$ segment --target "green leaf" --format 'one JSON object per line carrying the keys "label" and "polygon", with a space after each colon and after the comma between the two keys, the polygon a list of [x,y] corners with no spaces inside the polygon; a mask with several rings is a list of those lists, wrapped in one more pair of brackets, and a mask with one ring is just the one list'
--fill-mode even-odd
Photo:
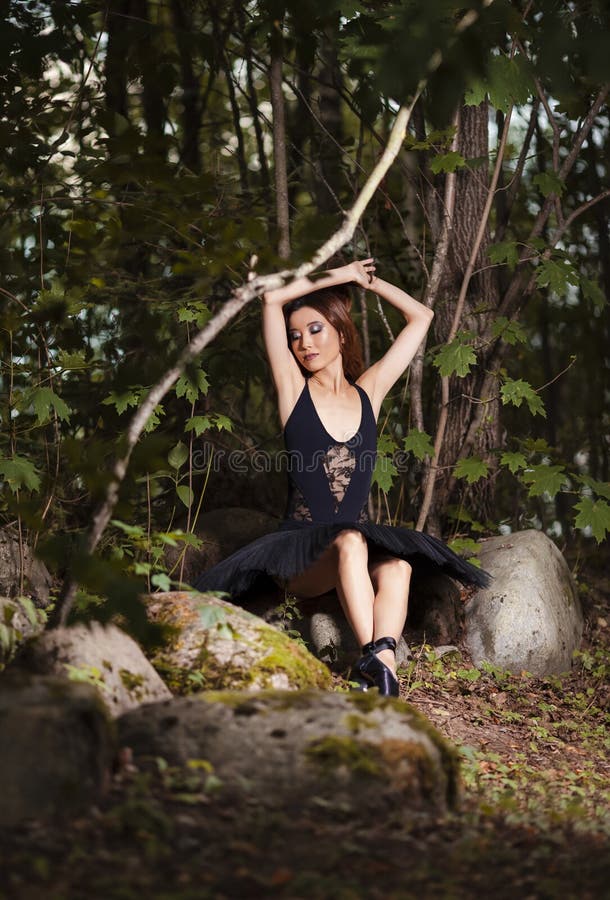
{"label": "green leaf", "polygon": [[533,183],[537,186],[544,197],[546,198],[553,194],[561,196],[565,189],[565,183],[552,171],[548,171],[543,173],[538,173],[533,179]]}
{"label": "green leaf", "polygon": [[372,484],[378,484],[381,490],[386,493],[391,489],[394,479],[398,473],[396,468],[390,456],[382,454],[377,456],[376,463],[372,478]]}
{"label": "green leaf", "polygon": [[610,505],[604,500],[598,500],[594,502],[590,497],[584,497],[574,506],[579,512],[575,520],[576,527],[581,529],[590,528],[598,544],[605,539],[606,534],[610,532]]}
{"label": "green leaf", "polygon": [[519,260],[519,252],[517,242],[511,241],[505,241],[489,245],[487,251],[490,261],[495,264],[506,264],[511,271],[514,270]]}
{"label": "green leaf", "polygon": [[532,415],[540,415],[546,418],[546,411],[543,403],[540,397],[535,391],[530,384],[521,379],[514,380],[506,377],[505,383],[502,386],[500,392],[503,405],[510,403],[516,407],[520,407],[524,399],[528,406]]}
{"label": "green leaf", "polygon": [[198,437],[205,431],[212,427],[212,422],[209,416],[196,416],[188,419],[185,425],[184,429],[186,432],[190,431],[194,431],[196,436]]}
{"label": "green leaf", "polygon": [[194,495],[192,489],[187,485],[178,485],[176,489],[177,494],[179,498],[186,507],[190,508],[192,504],[194,499]]}
{"label": "green leaf", "polygon": [[465,158],[459,153],[455,151],[449,151],[449,152],[435,156],[430,163],[430,169],[434,174],[438,174],[442,172],[449,173],[453,172],[458,168],[466,166]]}
{"label": "green leaf", "polygon": [[61,397],[56,394],[50,387],[36,387],[29,393],[28,398],[34,409],[37,419],[37,424],[42,424],[51,418],[51,410],[53,410],[61,421],[69,421],[71,412],[70,408]]}
{"label": "green leaf", "polygon": [[465,105],[480,106],[488,93],[492,106],[506,113],[512,104],[523,105],[527,103],[533,92],[534,86],[528,62],[522,55],[518,54],[512,59],[504,55],[492,56],[485,80],[476,79],[470,86],[465,97]]}
{"label": "green leaf", "polygon": [[9,487],[12,492],[16,493],[19,489],[23,488],[29,491],[38,491],[40,487],[40,476],[34,465],[24,457],[14,456],[11,458],[0,459],[0,475],[3,476]]}
{"label": "green leaf", "polygon": [[562,466],[541,464],[529,467],[521,476],[523,482],[530,485],[528,496],[532,497],[536,496],[540,496],[546,493],[554,497],[560,491],[562,486],[570,484]]}
{"label": "green leaf", "polygon": [[194,431],[197,438],[205,431],[213,427],[219,430],[226,430],[232,433],[233,427],[233,421],[228,417],[221,414],[214,414],[211,416],[196,416],[188,419],[185,425],[184,431]]}
{"label": "green leaf", "polygon": [[464,459],[460,459],[456,465],[454,471],[455,478],[465,478],[468,484],[472,484],[487,476],[489,469],[489,465],[484,461],[477,457],[469,457]]}
{"label": "green leaf", "polygon": [[233,424],[232,420],[228,417],[224,415],[220,414],[216,414],[214,423],[215,427],[219,430],[226,430],[232,432],[233,428]]}
{"label": "green leaf", "polygon": [[434,446],[431,437],[425,432],[420,431],[415,428],[411,428],[404,440],[403,445],[406,452],[410,452],[419,460],[423,460],[427,456],[432,457],[434,454]]}
{"label": "green leaf", "polygon": [[511,321],[503,317],[499,317],[492,325],[492,333],[495,338],[501,337],[508,344],[513,345],[527,342],[527,334],[521,324],[515,321]]}
{"label": "green leaf", "polygon": [[511,59],[503,54],[491,58],[488,73],[488,91],[491,104],[497,109],[507,112],[512,104],[522,105],[527,103],[534,89],[533,79],[530,74],[527,60],[522,55],[518,54]]}
{"label": "green leaf", "polygon": [[463,377],[470,372],[470,367],[476,363],[476,356],[471,345],[462,342],[461,338],[457,337],[455,339],[441,348],[437,353],[432,363],[439,369],[441,376],[449,376],[455,373],[459,376]]}
{"label": "green leaf", "polygon": [[473,82],[465,93],[464,102],[465,106],[479,106],[485,99],[487,95],[487,86],[485,82],[477,79],[477,80]]}
{"label": "green leaf", "polygon": [[170,578],[164,573],[157,573],[151,576],[151,583],[154,587],[158,588],[162,591],[166,592],[171,591],[172,583]]}
{"label": "green leaf", "polygon": [[121,393],[111,392],[102,402],[103,405],[113,405],[120,416],[127,408],[137,406],[141,395],[141,388],[131,388]]}
{"label": "green leaf", "polygon": [[500,459],[501,464],[507,466],[512,474],[516,474],[519,469],[524,469],[527,465],[527,459],[522,453],[505,451],[502,455]]}
{"label": "green leaf", "polygon": [[579,481],[591,488],[594,493],[610,501],[610,483],[606,482],[602,482],[592,478],[591,476],[584,475],[582,476],[577,476]]}
{"label": "green leaf", "polygon": [[189,456],[189,452],[188,449],[184,443],[180,441],[172,449],[169,453],[167,458],[171,467],[177,470],[185,463]]}
{"label": "green leaf", "polygon": [[536,284],[540,287],[550,286],[551,290],[560,295],[564,294],[567,290],[568,285],[577,285],[579,281],[578,275],[571,262],[563,257],[558,259],[541,259],[536,270]]}
{"label": "green leaf", "polygon": [[209,383],[207,379],[206,374],[203,370],[199,369],[196,373],[195,378],[195,383],[185,372],[178,380],[175,387],[175,393],[178,398],[185,397],[189,403],[193,403],[199,398],[200,394],[206,395],[209,388]]}
{"label": "green leaf", "polygon": [[459,555],[470,557],[469,561],[473,561],[477,564],[481,565],[476,559],[476,555],[479,553],[481,548],[478,542],[471,538],[456,538],[448,543],[448,547],[455,553]]}
{"label": "green leaf", "polygon": [[211,629],[226,624],[227,620],[227,615],[225,610],[210,604],[200,604],[198,607],[200,618],[202,625],[205,629]]}
{"label": "green leaf", "polygon": [[382,433],[379,437],[377,443],[377,453],[380,455],[395,453],[398,448],[397,444],[393,437],[386,433]]}
{"label": "green leaf", "polygon": [[592,303],[595,308],[601,310],[607,304],[607,299],[598,282],[587,278],[581,278],[581,287],[585,298]]}

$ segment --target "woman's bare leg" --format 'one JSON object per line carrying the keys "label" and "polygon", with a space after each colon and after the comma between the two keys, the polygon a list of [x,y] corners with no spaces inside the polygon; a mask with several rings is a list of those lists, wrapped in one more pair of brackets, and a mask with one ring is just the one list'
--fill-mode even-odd
{"label": "woman's bare leg", "polygon": [[[398,643],[403,631],[407,614],[411,567],[409,563],[402,559],[392,557],[371,562],[369,568],[370,576],[375,595],[373,610],[373,639],[391,635]],[[391,650],[383,650],[376,655],[394,672],[396,668],[395,655]]]}
{"label": "woman's bare leg", "polygon": [[335,588],[344,612],[360,646],[372,640],[374,623],[373,610],[375,594],[368,570],[368,549],[366,538],[357,530],[346,529],[338,534],[331,545],[313,565],[303,573],[290,581],[287,586],[290,591],[301,597],[314,597]]}
{"label": "woman's bare leg", "polygon": [[[361,646],[380,637],[391,636],[398,642],[404,627],[407,611],[411,566],[406,561],[392,557],[369,561],[367,539],[357,530],[346,529],[340,533],[315,563],[288,583],[287,588],[296,595],[302,597],[316,597],[335,588],[348,622]],[[395,654],[389,650],[379,651],[378,657],[395,673]]]}

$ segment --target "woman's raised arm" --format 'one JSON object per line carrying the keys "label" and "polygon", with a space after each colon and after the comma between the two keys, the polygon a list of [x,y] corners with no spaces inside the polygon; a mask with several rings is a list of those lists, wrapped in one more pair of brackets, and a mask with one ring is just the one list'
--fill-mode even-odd
{"label": "woman's raised arm", "polygon": [[387,352],[358,379],[358,383],[367,391],[375,414],[377,416],[384,398],[397,380],[404,373],[428,331],[434,315],[433,311],[416,300],[401,289],[376,277],[366,287],[375,292],[382,298],[398,309],[403,315],[407,323],[400,332]]}
{"label": "woman's raised arm", "polygon": [[316,291],[353,281],[368,281],[367,271],[374,272],[373,259],[363,261],[329,270],[312,279],[306,277],[297,279],[280,288],[266,292],[263,296],[263,337],[277,393],[280,418],[284,425],[303,387],[304,378],[293,354],[288,346],[284,316],[282,308],[286,303]]}

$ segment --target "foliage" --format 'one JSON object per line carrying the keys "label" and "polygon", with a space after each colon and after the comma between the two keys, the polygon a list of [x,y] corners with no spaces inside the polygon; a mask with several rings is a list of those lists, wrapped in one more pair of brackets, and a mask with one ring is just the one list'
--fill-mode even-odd
{"label": "foliage", "polygon": [[[101,551],[104,565],[79,563],[83,533],[103,492],[129,422],[148,390],[254,267],[261,273],[279,269],[271,176],[273,166],[268,65],[272,39],[282,22],[293,263],[306,258],[339,222],[387,139],[394,109],[429,77],[402,152],[344,257],[375,254],[386,277],[420,297],[434,265],[436,232],[426,194],[441,197],[446,177],[483,179],[494,158],[473,160],[452,147],[456,103],[489,103],[498,125],[515,108],[481,271],[493,267],[504,290],[521,272],[529,272],[533,290],[499,312],[487,298],[459,325],[453,340],[432,347],[421,393],[423,420],[416,419],[399,385],[389,398],[375,475],[377,512],[408,522],[416,519],[422,476],[433,457],[438,377],[449,377],[456,397],[464,380],[485,373],[498,348],[509,346],[493,393],[474,393],[465,432],[483,404],[485,421],[499,398],[506,440],[482,454],[468,449],[448,462],[456,487],[438,516],[446,519],[456,501],[476,521],[486,519],[476,507],[477,491],[493,477],[497,487],[493,527],[533,522],[571,537],[576,529],[601,541],[608,532],[607,352],[609,332],[610,251],[604,238],[608,201],[587,205],[607,189],[608,106],[602,104],[573,169],[561,170],[596,93],[607,77],[605,9],[542,2],[531,17],[509,3],[474,3],[458,29],[466,10],[449,2],[254,3],[233,5],[142,0],[141,15],[123,17],[115,4],[5,1],[0,128],[6,150],[0,164],[2,293],[0,395],[0,514],[41,547],[58,575],[81,564],[92,595],[113,591],[124,574],[134,576],[133,589],[171,586],[162,549],[173,541],[190,546],[205,502],[280,508],[279,477],[256,469],[257,450],[279,451],[279,431],[254,308],[224,330],[153,412],[122,487],[114,530]],[[368,297],[366,330],[362,307],[353,312],[375,359],[387,348],[387,328]],[[215,464],[234,452],[243,453],[246,472]],[[546,201],[554,211],[542,230],[533,225]],[[533,113],[529,152],[518,161]],[[541,93],[549,105],[544,118],[534,107]],[[395,334],[400,322],[390,309],[387,324]],[[551,242],[555,230],[566,225],[560,241]]]}

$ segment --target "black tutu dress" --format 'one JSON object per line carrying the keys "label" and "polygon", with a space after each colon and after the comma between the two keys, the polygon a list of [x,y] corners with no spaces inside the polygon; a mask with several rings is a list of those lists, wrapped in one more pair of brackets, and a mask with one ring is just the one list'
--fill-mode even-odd
{"label": "black tutu dress", "polygon": [[278,530],[253,541],[201,575],[194,585],[198,591],[223,591],[235,596],[242,594],[260,578],[267,575],[282,585],[303,572],[318,558],[340,532],[347,529],[357,530],[365,536],[371,552],[380,552],[409,561],[415,575],[443,572],[466,584],[486,586],[490,579],[488,573],[460,558],[441,541],[424,533],[404,528],[372,523],[367,512],[369,492],[376,459],[377,428],[369,397],[360,386],[355,385],[361,398],[361,418],[358,432],[347,442],[338,441],[327,432],[318,415],[306,381],[298,400],[286,424],[284,432],[288,466],[289,494],[286,515]]}

